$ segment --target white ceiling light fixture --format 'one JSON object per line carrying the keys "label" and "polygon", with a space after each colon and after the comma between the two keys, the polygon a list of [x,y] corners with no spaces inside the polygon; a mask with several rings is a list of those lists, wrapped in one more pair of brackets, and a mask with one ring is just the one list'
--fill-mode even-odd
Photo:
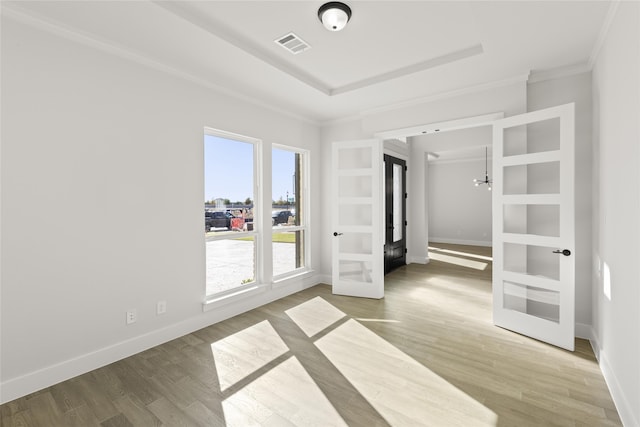
{"label": "white ceiling light fixture", "polygon": [[348,5],[340,2],[328,2],[321,6],[318,11],[318,17],[326,29],[330,31],[339,31],[343,29],[351,18],[352,11]]}

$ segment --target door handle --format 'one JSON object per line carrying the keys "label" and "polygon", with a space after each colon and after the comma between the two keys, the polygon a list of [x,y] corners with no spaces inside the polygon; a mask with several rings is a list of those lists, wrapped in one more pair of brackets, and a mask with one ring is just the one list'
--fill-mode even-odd
{"label": "door handle", "polygon": [[569,256],[571,255],[571,251],[567,249],[563,249],[565,250],[556,250],[552,252],[558,254],[563,254],[565,256]]}
{"label": "door handle", "polygon": [[342,235],[343,233],[334,232],[333,235],[333,236],[337,236],[335,237]]}

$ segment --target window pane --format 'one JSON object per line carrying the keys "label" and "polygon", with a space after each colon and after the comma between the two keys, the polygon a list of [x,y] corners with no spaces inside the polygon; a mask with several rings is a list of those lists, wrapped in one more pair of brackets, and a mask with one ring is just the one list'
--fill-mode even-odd
{"label": "window pane", "polygon": [[207,295],[213,294],[230,290],[255,281],[255,240],[253,236],[249,236],[244,238],[234,239],[226,239],[206,242],[207,288]]}
{"label": "window pane", "polygon": [[303,180],[305,172],[303,168],[303,154],[283,149],[274,148],[272,152],[272,190],[273,260],[273,275],[276,276],[288,273],[305,266],[304,235],[304,230],[283,230],[283,227],[290,226],[301,227],[306,225],[304,221],[304,207]]}
{"label": "window pane", "polygon": [[528,154],[559,150],[560,148],[560,118],[554,118],[534,123],[512,127],[504,129],[503,144],[503,150],[504,156],[510,156]]}
{"label": "window pane", "polygon": [[298,268],[304,267],[304,231],[277,232],[273,232],[273,275],[276,276],[292,271]]}
{"label": "window pane", "polygon": [[208,295],[229,291],[255,281],[255,237],[250,235],[237,239],[237,233],[241,231],[253,231],[254,171],[254,144],[205,134],[204,141],[204,197],[206,253],[206,290]]}
{"label": "window pane", "polygon": [[503,168],[503,194],[507,195],[528,194],[558,194],[560,191],[560,162],[549,162],[524,165],[508,166]]}
{"label": "window pane", "polygon": [[560,294],[558,291],[529,286],[511,282],[503,281],[503,308],[517,311],[554,322],[559,324],[559,307]]}
{"label": "window pane", "polygon": [[301,178],[300,161],[301,154],[290,151],[279,149],[273,149],[272,154],[272,223],[274,227],[290,225],[300,225],[302,212],[300,210],[301,195],[299,182]]}
{"label": "window pane", "polygon": [[252,229],[253,214],[254,164],[253,144],[209,135],[205,135],[204,147],[205,163],[204,177],[205,199],[205,232],[218,234],[225,233],[232,234],[233,231]]}
{"label": "window pane", "polygon": [[403,185],[402,181],[404,169],[402,165],[393,163],[393,228],[393,242],[400,241],[403,237],[402,233],[403,231],[403,210],[402,212],[404,198]]}
{"label": "window pane", "polygon": [[504,270],[506,271],[559,280],[560,278],[560,263],[561,257],[557,254],[553,252],[556,248],[512,243],[503,243],[504,257]]}

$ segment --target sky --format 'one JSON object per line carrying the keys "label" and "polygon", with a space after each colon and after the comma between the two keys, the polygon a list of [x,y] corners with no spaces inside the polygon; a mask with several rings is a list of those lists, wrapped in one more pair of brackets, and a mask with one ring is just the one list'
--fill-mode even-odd
{"label": "sky", "polygon": [[[236,141],[209,135],[205,135],[204,140],[205,178],[205,189],[204,200],[208,201],[217,198],[226,198],[234,202],[239,201],[244,202],[247,197],[254,199],[253,190],[253,144]],[[294,152],[278,149],[273,149],[272,156],[273,168],[272,177],[272,200],[286,199],[288,190],[289,198],[293,197],[293,177],[295,170],[295,156]]]}

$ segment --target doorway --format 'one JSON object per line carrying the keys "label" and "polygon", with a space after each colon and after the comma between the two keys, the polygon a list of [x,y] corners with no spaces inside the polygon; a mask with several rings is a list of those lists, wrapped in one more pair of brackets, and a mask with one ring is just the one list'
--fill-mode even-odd
{"label": "doorway", "polygon": [[[493,319],[494,325],[573,351],[575,343],[575,237],[574,176],[575,148],[575,105],[571,103],[490,121],[494,151],[493,172],[498,179],[492,193],[493,299]],[[458,126],[454,129],[477,127],[483,123],[471,123],[467,120],[464,126]],[[417,128],[394,131],[404,137],[409,132],[416,132]],[[434,132],[443,130],[439,126]],[[421,134],[429,133],[422,129]]]}
{"label": "doorway", "polygon": [[385,234],[384,257],[384,275],[397,268],[406,264],[406,228],[407,224],[406,217],[406,161],[388,155],[384,155],[384,177],[385,211]]}

